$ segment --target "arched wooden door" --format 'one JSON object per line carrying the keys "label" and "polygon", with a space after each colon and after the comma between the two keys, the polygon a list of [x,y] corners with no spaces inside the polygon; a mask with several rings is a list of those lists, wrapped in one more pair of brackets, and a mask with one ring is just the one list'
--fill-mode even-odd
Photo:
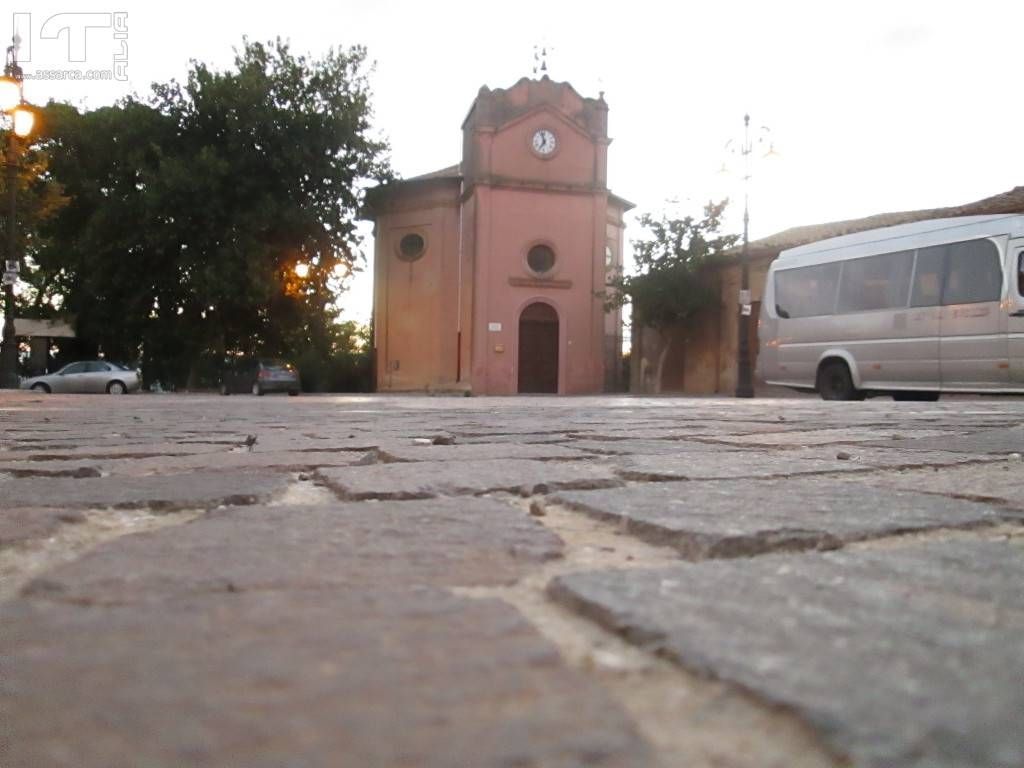
{"label": "arched wooden door", "polygon": [[538,302],[526,306],[519,319],[518,350],[518,393],[558,393],[559,349],[559,319],[556,310],[546,303]]}

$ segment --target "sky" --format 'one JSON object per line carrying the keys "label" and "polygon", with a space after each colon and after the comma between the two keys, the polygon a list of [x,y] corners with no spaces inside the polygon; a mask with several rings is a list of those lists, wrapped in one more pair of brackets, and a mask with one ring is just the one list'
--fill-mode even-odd
{"label": "sky", "polygon": [[[626,237],[638,237],[637,213],[699,214],[705,200],[731,198],[727,229],[740,232],[744,183],[733,148],[742,136],[744,114],[749,112],[756,144],[749,188],[751,238],[765,236],[789,227],[886,212],[966,203],[1024,184],[1024,110],[1020,74],[1024,2],[828,1],[590,2],[543,0],[527,3],[391,0],[238,4],[184,1],[173,4],[122,0],[112,4],[13,0],[23,36],[32,42],[26,73],[45,68],[111,68],[116,55],[124,81],[27,81],[26,98],[39,104],[54,99],[97,108],[131,93],[146,94],[151,82],[185,77],[191,58],[227,68],[241,39],[288,38],[296,52],[322,53],[330,47],[366,46],[375,67],[371,75],[376,131],[390,143],[392,167],[405,178],[456,163],[461,150],[461,124],[480,86],[507,87],[533,72],[535,46],[547,48],[548,74],[593,98],[603,91],[610,108],[609,187],[637,204]],[[372,301],[368,269],[339,300],[347,318],[367,321]],[[84,53],[68,50],[72,28],[86,42]],[[50,17],[83,12],[104,14],[96,17]],[[763,159],[770,142],[778,155]],[[10,29],[13,13],[0,23]]]}

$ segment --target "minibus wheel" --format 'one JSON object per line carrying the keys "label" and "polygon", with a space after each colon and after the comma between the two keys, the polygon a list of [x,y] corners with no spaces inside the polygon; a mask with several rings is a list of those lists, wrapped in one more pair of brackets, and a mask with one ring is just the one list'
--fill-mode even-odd
{"label": "minibus wheel", "polygon": [[823,400],[863,400],[866,395],[855,388],[848,366],[841,359],[824,362],[819,369],[817,380],[817,389]]}

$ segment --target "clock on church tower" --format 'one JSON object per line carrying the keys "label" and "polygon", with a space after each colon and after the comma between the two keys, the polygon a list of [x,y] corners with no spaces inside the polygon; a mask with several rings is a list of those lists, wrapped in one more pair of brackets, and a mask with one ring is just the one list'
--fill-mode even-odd
{"label": "clock on church tower", "polygon": [[577,394],[620,389],[622,332],[619,311],[606,312],[598,293],[604,289],[607,273],[620,267],[623,237],[623,215],[633,205],[611,193],[607,186],[608,108],[602,93],[597,99],[581,96],[572,86],[545,78],[525,79],[506,89],[481,88],[463,123],[463,153],[460,162],[448,168],[375,188],[367,195],[366,216],[375,222],[374,340],[377,388],[383,391],[461,390],[475,394]]}

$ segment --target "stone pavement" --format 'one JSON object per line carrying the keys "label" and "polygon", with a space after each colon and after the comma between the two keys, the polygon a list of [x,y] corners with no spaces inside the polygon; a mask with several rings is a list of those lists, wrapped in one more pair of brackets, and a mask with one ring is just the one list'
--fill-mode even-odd
{"label": "stone pavement", "polygon": [[1019,768],[1024,762],[1024,401],[965,397],[936,404],[655,398],[232,397],[159,395],[55,396],[0,392],[0,768],[315,768],[339,766],[533,767],[592,766],[911,766]]}

